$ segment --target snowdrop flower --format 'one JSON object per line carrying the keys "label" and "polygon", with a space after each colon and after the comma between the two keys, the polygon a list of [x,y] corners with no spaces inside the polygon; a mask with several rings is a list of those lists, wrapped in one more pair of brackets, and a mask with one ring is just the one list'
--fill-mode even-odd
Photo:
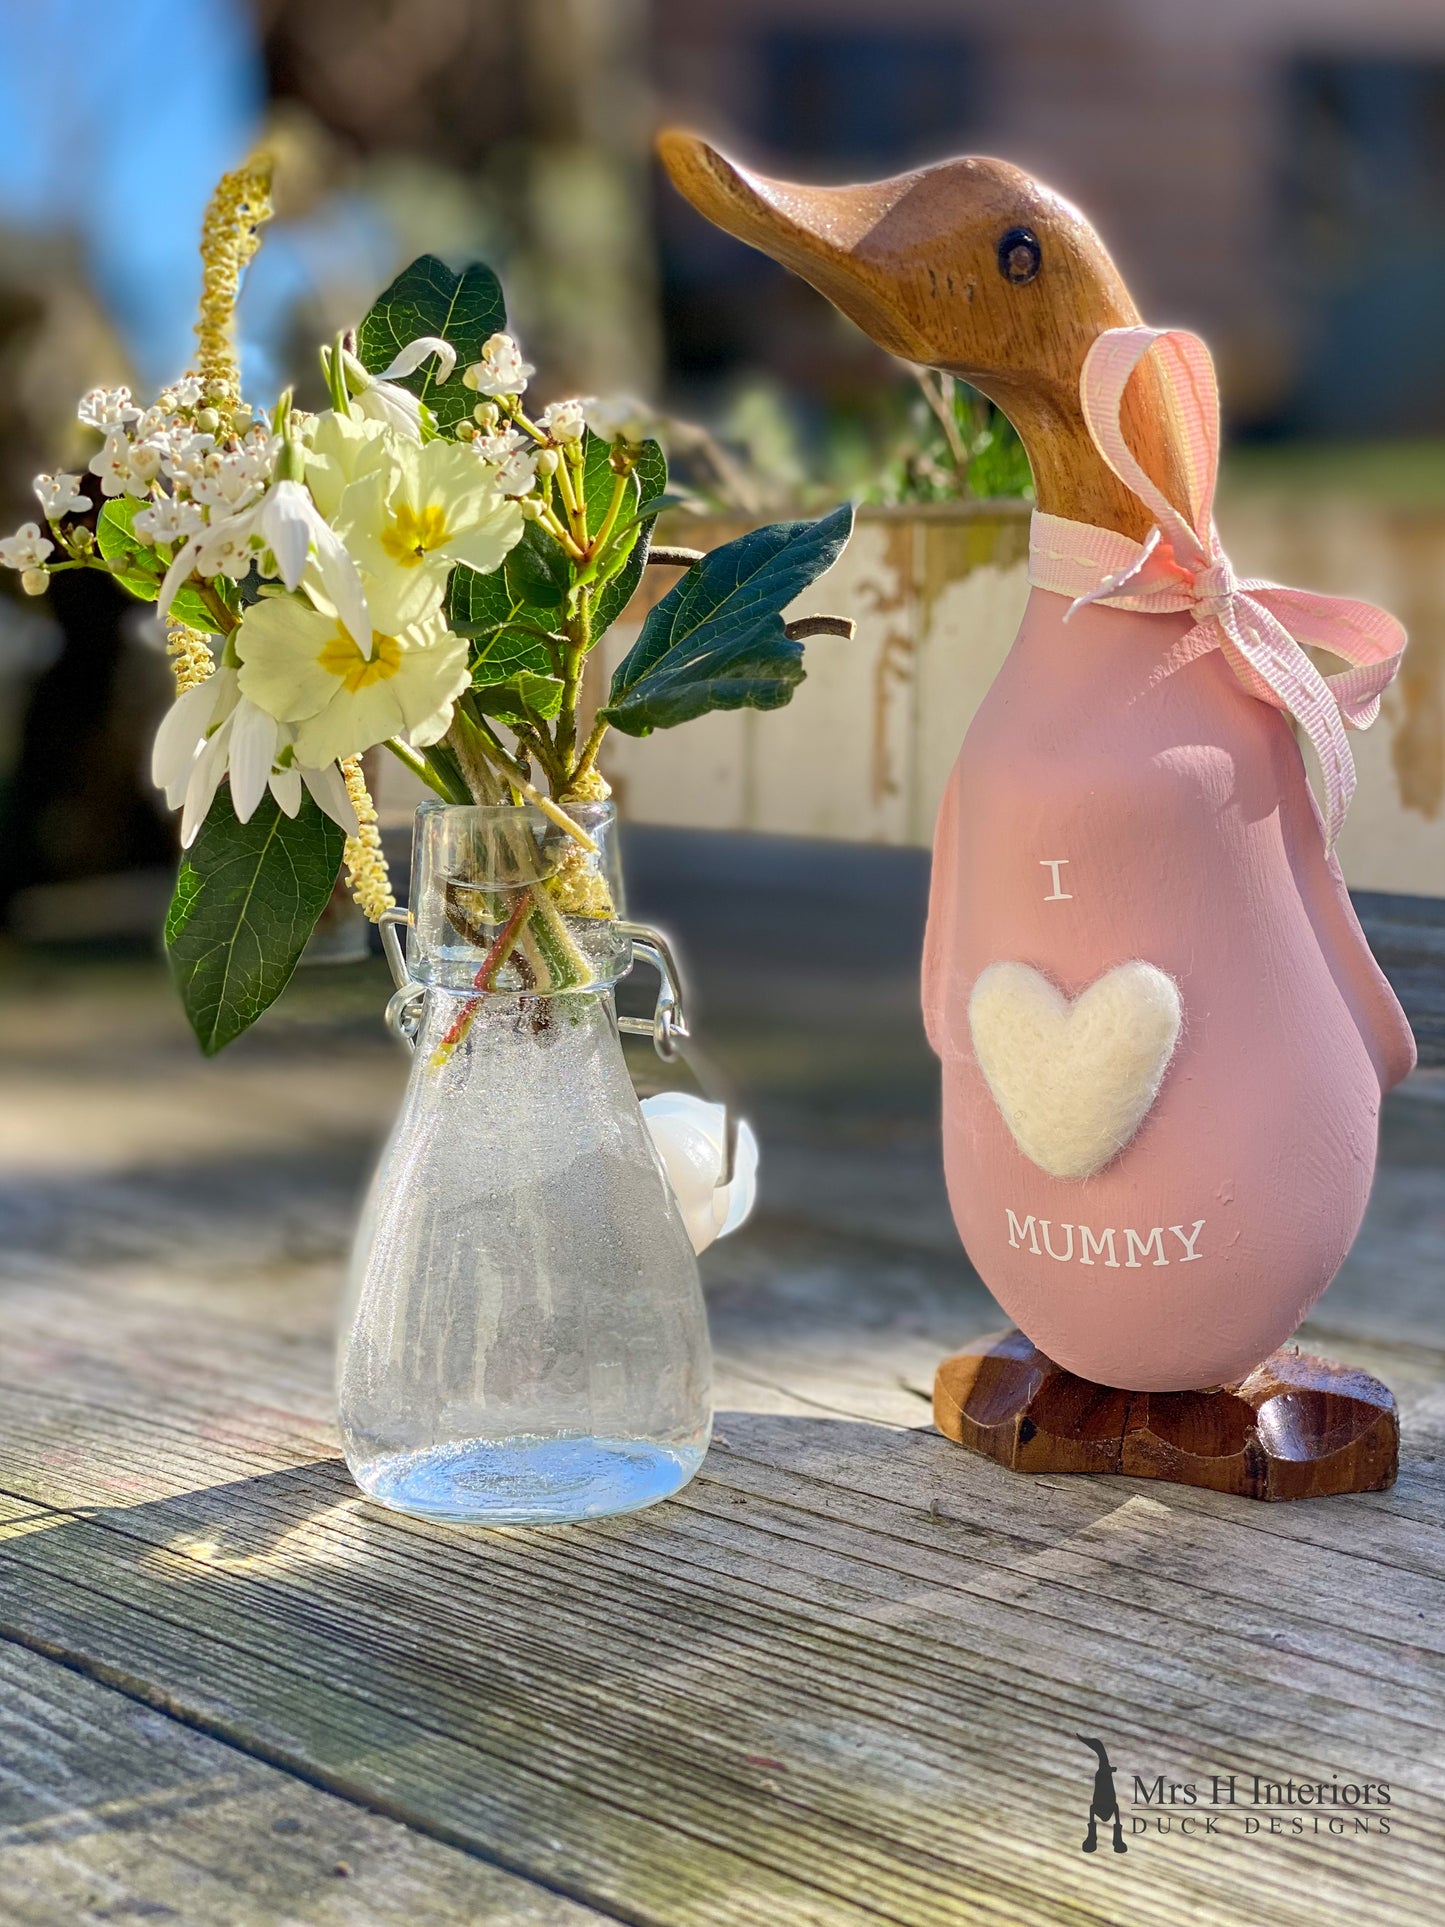
{"label": "snowdrop flower", "polygon": [[435,356],[438,363],[436,381],[439,386],[449,380],[456,366],[456,350],[439,336],[421,336],[405,346],[379,375],[373,377],[353,355],[345,354],[343,366],[347,385],[352,395],[354,409],[365,419],[377,421],[409,440],[419,442],[423,439],[423,404],[419,397],[399,385],[400,379],[415,372],[427,358]]}
{"label": "snowdrop flower", "polygon": [[78,406],[78,418],[84,424],[108,435],[114,430],[122,428],[139,417],[140,410],[133,405],[129,388],[122,386],[112,389],[98,387],[85,394]]}
{"label": "snowdrop flower", "polygon": [[240,581],[248,572],[260,546],[270,549],[278,573],[289,590],[297,590],[313,556],[321,584],[348,630],[368,655],[373,630],[358,570],[340,539],[319,513],[302,483],[288,479],[276,483],[259,501],[196,530],[176,554],[161,585],[156,611],[163,620],[182,585],[193,572],[208,576],[223,574]]}
{"label": "snowdrop flower", "polygon": [[581,440],[587,427],[586,410],[589,403],[582,399],[570,399],[550,404],[539,417],[539,425],[557,443],[573,443]]}
{"label": "snowdrop flower", "polygon": [[53,550],[54,544],[41,534],[37,523],[29,522],[20,527],[14,536],[0,540],[0,565],[21,571],[39,570]]}
{"label": "snowdrop flower", "polygon": [[54,475],[42,474],[35,478],[33,486],[47,520],[54,521],[69,513],[80,513],[92,507],[92,499],[79,491],[82,476],[61,472]]}
{"label": "snowdrop flower", "polygon": [[535,367],[524,360],[515,339],[503,331],[491,336],[482,348],[482,359],[464,372],[463,379],[466,386],[486,396],[518,396],[525,391],[528,379],[535,373]]}
{"label": "snowdrop flower", "polygon": [[494,571],[523,534],[520,512],[499,493],[495,478],[466,445],[439,439],[425,445],[397,441],[378,457],[374,466],[345,491],[336,517],[338,531],[361,567],[376,577],[400,574],[424,595],[443,590],[452,566],[461,562],[485,574]]}
{"label": "snowdrop flower", "polygon": [[241,695],[237,671],[224,667],[177,698],[159,727],[152,754],[152,777],[172,808],[182,807],[181,843],[189,848],[208,815],[222,779],[230,773],[232,806],[239,821],[247,823],[268,787],[282,811],[293,819],[299,810],[304,786],[323,810],[349,835],[357,834],[357,822],[342,775],[335,766],[312,768],[296,762],[293,732]]}
{"label": "snowdrop flower", "polygon": [[145,544],[159,543],[170,545],[186,540],[204,526],[204,514],[200,507],[188,500],[162,496],[156,499],[148,507],[137,512],[132,525],[134,534]]}
{"label": "snowdrop flower", "polygon": [[385,577],[364,579],[374,632],[366,654],[334,612],[293,596],[265,598],[247,610],[233,636],[242,693],[280,722],[296,724],[295,753],[301,764],[319,768],[357,754],[398,733],[420,748],[438,741],[450,725],[454,702],[469,683],[468,643],[447,630],[439,596],[420,620],[411,615],[409,586],[395,569]]}
{"label": "snowdrop flower", "polygon": [[374,380],[353,397],[352,405],[363,417],[377,422],[408,440],[417,443],[422,442],[422,402],[410,391],[387,381]]}
{"label": "snowdrop flower", "polygon": [[758,1149],[755,1134],[745,1121],[739,1124],[733,1177],[727,1186],[718,1186],[725,1158],[726,1107],[685,1092],[669,1091],[647,1098],[640,1106],[694,1248],[698,1253],[742,1224],[755,1204]]}
{"label": "snowdrop flower", "polygon": [[657,422],[656,412],[634,397],[624,397],[590,398],[584,403],[587,425],[600,438],[609,441],[620,439],[633,445],[645,440]]}

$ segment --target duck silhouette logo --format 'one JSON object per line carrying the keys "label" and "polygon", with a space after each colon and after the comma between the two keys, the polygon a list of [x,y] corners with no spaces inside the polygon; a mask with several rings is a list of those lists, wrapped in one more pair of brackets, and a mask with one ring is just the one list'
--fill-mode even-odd
{"label": "duck silhouette logo", "polygon": [[1120,1855],[1128,1851],[1124,1840],[1114,1782],[1113,1769],[1103,1743],[1097,1739],[1076,1735],[1082,1744],[1094,1752],[1098,1761],[1089,1809],[1087,1834],[1082,1844],[1082,1851],[1089,1854],[1098,1850],[1097,1829],[1099,1822],[1113,1827],[1113,1850]]}

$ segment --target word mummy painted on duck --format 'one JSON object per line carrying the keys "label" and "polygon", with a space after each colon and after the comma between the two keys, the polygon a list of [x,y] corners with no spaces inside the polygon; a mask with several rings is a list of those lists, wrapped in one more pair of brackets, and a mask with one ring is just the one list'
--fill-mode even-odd
{"label": "word mummy painted on duck", "polygon": [[1027,1215],[1022,1218],[1011,1208],[1006,1207],[1009,1246],[1062,1263],[1098,1264],[1111,1269],[1139,1269],[1148,1264],[1158,1267],[1191,1262],[1204,1256],[1196,1247],[1207,1221],[1198,1219],[1188,1230],[1182,1225],[1154,1226],[1145,1231],[1130,1227],[1106,1227],[1098,1231],[1086,1226]]}

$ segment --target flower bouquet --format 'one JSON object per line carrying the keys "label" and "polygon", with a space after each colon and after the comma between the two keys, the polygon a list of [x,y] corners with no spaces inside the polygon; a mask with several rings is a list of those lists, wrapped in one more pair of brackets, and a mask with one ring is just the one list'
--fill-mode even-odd
{"label": "flower bouquet", "polygon": [[255,164],[223,179],[207,215],[196,367],[141,407],[124,387],[87,394],[79,417],[100,438],[88,472],[36,479],[47,532],[30,522],[0,548],[31,594],[62,569],[100,568],[165,619],[177,693],[154,742],[154,778],[181,813],[182,860],[164,938],[178,992],[203,1050],[213,1054],[253,1024],[284,988],[341,872],[373,921],[398,919],[360,758],[382,745],[436,794],[418,814],[403,1002],[417,1050],[404,1111],[374,1185],[359,1242],[340,1375],[343,1439],[362,1487],[397,1507],[445,1519],[568,1519],[650,1503],[692,1476],[710,1427],[706,1333],[693,1252],[728,1214],[697,1175],[717,1169],[719,1142],[669,1113],[657,1125],[677,1180],[666,1185],[623,1064],[611,989],[631,960],[599,756],[610,729],[643,736],[718,709],[784,705],[803,676],[803,642],[781,612],[842,551],[852,511],[760,529],[708,554],[666,552],[688,566],[588,707],[587,664],[636,591],[667,496],[667,461],[638,405],[567,397],[536,410],[494,273],[424,257],[402,272],[355,328],[321,350],[330,407],[306,413],[285,393],[267,413],[243,400],[233,338],[236,291],[269,212],[267,171]]}

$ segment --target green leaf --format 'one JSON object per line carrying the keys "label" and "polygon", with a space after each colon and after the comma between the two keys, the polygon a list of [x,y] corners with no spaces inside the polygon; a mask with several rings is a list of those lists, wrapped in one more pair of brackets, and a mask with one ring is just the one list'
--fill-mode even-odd
{"label": "green leaf", "polygon": [[[558,628],[567,587],[565,559],[547,534],[530,523],[520,543],[510,552],[501,570],[485,575],[459,564],[448,580],[446,615],[449,628],[472,641],[471,662],[474,687],[504,681],[522,669],[546,676],[555,665],[546,636]],[[547,551],[560,562],[564,580],[557,580]],[[546,596],[546,602],[532,600],[533,596]]]}
{"label": "green leaf", "polygon": [[620,559],[595,598],[593,617],[593,640],[595,644],[622,612],[634,594],[642,576],[657,515],[666,504],[667,464],[660,445],[651,439],[641,445],[641,451],[631,479],[633,488],[619,521],[631,520],[636,532],[629,543],[626,529],[619,547]]}
{"label": "green leaf", "polygon": [[508,723],[525,723],[535,715],[550,720],[560,713],[563,690],[563,682],[554,676],[522,671],[501,680],[474,686],[475,701],[482,712]]}
{"label": "green leaf", "polygon": [[[134,516],[144,503],[128,496],[106,500],[97,519],[97,547],[106,561],[123,560],[127,567],[112,578],[128,593],[139,600],[156,601],[172,553],[169,548],[142,545],[133,532]],[[219,625],[196,589],[189,586],[181,588],[171,606],[176,619],[196,629],[216,633]]]}
{"label": "green leaf", "polygon": [[457,350],[457,368],[447,384],[436,383],[436,357],[430,357],[418,370],[398,381],[431,408],[438,427],[445,431],[469,414],[477,398],[461,381],[463,368],[479,360],[485,340],[505,327],[505,305],[500,283],[490,268],[474,262],[459,275],[428,254],[404,269],[378,299],[358,329],[358,357],[369,372],[378,375],[409,342],[427,334],[445,339]]}
{"label": "green leaf", "polygon": [[502,569],[506,592],[516,605],[558,611],[562,609],[572,584],[572,574],[568,557],[556,541],[538,523],[527,523],[522,537],[507,554]]}
{"label": "green leaf", "polygon": [[343,856],[344,834],[306,794],[295,819],[286,817],[268,792],[244,826],[236,820],[227,786],[222,786],[192,848],[184,854],[165,928],[165,941],[172,972],[185,1010],[205,1055],[213,1055],[254,1023],[284,989],[332,890]]}
{"label": "green leaf", "polygon": [[608,704],[598,713],[622,732],[639,737],[717,709],[782,707],[804,675],[802,644],[787,638],[781,610],[839,558],[851,532],[853,509],[846,504],[817,522],[778,523],[752,532],[710,553],[690,570],[648,614],[636,644],[614,672]]}

